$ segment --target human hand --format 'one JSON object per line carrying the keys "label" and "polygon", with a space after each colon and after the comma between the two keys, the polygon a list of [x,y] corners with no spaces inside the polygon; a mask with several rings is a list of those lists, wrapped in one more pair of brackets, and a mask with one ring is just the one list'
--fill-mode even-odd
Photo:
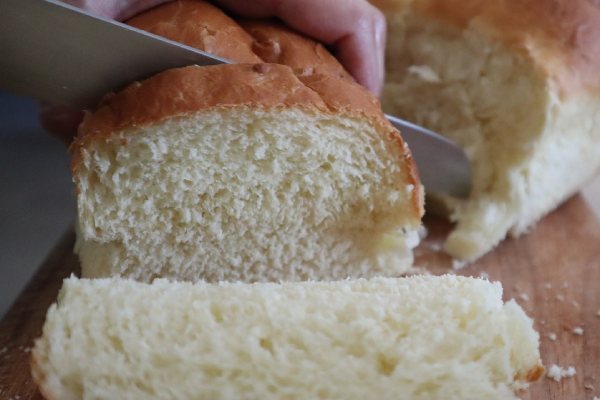
{"label": "human hand", "polygon": [[[339,60],[357,81],[378,96],[382,87],[384,74],[384,53],[386,28],[384,15],[365,0],[215,0],[215,2],[241,16],[255,18],[277,17],[300,32],[330,46]],[[145,10],[166,2],[169,0],[62,0],[68,3],[104,17],[119,20],[125,20]],[[44,106],[40,112],[41,123],[46,129],[69,144],[75,135],[82,116],[81,111],[62,106],[58,107]]]}
{"label": "human hand", "polygon": [[381,12],[365,0],[252,0],[217,0],[223,7],[243,16],[253,18],[262,18],[277,17],[300,32],[332,47],[337,58],[357,81],[378,96],[382,87],[384,75],[384,56],[386,33],[386,25],[385,18]]}

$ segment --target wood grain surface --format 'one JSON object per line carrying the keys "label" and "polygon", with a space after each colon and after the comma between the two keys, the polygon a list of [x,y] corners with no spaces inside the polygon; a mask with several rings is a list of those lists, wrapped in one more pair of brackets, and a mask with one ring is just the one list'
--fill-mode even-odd
{"label": "wood grain surface", "polygon": [[[515,298],[535,321],[535,327],[540,332],[542,357],[545,365],[556,364],[563,367],[575,366],[576,376],[558,382],[545,378],[532,385],[529,390],[521,393],[522,398],[528,400],[591,400],[596,396],[600,397],[600,283],[600,222],[594,211],[581,195],[577,195],[544,219],[528,234],[517,239],[507,239],[500,246],[477,262],[455,272],[463,275],[484,276],[503,282],[506,299]],[[71,254],[75,235],[67,233],[33,278],[0,324],[0,399],[41,399],[29,374],[29,351],[34,338],[40,335],[46,309],[55,300],[63,278],[79,271],[78,260]],[[417,250],[417,264],[439,273],[452,271],[451,261],[438,249],[450,226],[440,219],[426,218],[429,235]],[[583,335],[578,335],[572,331],[576,328],[583,328]],[[552,334],[557,335],[555,340],[549,339]]]}

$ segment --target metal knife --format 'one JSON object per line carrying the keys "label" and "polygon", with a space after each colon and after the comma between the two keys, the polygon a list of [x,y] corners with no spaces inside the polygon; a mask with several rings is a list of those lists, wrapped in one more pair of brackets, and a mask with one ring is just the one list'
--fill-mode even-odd
{"label": "metal knife", "polygon": [[[194,64],[201,65],[211,65],[230,62],[199,50],[140,30],[121,23],[96,16],[55,0],[0,0],[0,45],[3,55],[0,59],[0,88],[59,104],[65,104],[85,108],[93,107],[105,93],[117,90],[134,81],[144,79],[166,69]],[[392,116],[386,115],[392,124],[399,129],[410,148],[417,165],[421,179],[427,191],[444,193],[459,197],[468,196],[471,185],[471,174],[470,165],[464,151],[453,142],[427,129]]]}

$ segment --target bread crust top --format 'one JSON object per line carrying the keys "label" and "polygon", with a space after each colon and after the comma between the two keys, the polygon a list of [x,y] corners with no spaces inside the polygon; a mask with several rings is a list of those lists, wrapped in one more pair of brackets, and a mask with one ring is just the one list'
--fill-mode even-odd
{"label": "bread crust top", "polygon": [[591,0],[370,0],[388,15],[409,8],[428,16],[463,28],[473,24],[493,37],[533,61],[534,65],[557,83],[562,95],[567,95],[583,91],[600,92],[600,7]]}
{"label": "bread crust top", "polygon": [[99,136],[110,136],[115,132],[159,122],[167,118],[183,116],[213,108],[226,108],[235,106],[278,107],[286,107],[303,106],[316,112],[328,112],[327,106],[317,93],[304,86],[288,67],[275,64],[222,64],[211,66],[191,66],[166,70],[146,80],[133,83],[119,93],[107,95],[95,112],[87,114],[79,128],[78,144],[95,139]]}
{"label": "bread crust top", "polygon": [[277,21],[249,20],[240,20],[240,25],[253,37],[252,50],[261,58],[263,62],[287,65],[299,73],[302,69],[305,74],[312,72],[332,75],[355,82],[352,77],[329,51],[321,44],[297,33]]}
{"label": "bread crust top", "polygon": [[254,39],[232,19],[219,9],[211,4],[203,1],[187,0],[182,0],[167,3],[138,15],[127,21],[129,25],[210,53],[217,56],[240,63],[258,63],[262,61],[251,49]]}

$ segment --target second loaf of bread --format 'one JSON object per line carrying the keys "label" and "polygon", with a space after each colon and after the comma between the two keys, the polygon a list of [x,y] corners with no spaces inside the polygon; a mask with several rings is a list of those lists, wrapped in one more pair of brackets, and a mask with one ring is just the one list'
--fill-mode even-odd
{"label": "second loaf of bread", "polygon": [[471,161],[473,173],[473,189],[468,200],[443,198],[452,219],[457,223],[443,247],[455,258],[472,261],[489,251],[507,235],[518,236],[574,193],[596,174],[600,167],[600,15],[596,2],[582,0],[370,0],[387,14],[388,22],[386,81],[382,102],[387,112],[397,115],[444,134],[464,148]]}

